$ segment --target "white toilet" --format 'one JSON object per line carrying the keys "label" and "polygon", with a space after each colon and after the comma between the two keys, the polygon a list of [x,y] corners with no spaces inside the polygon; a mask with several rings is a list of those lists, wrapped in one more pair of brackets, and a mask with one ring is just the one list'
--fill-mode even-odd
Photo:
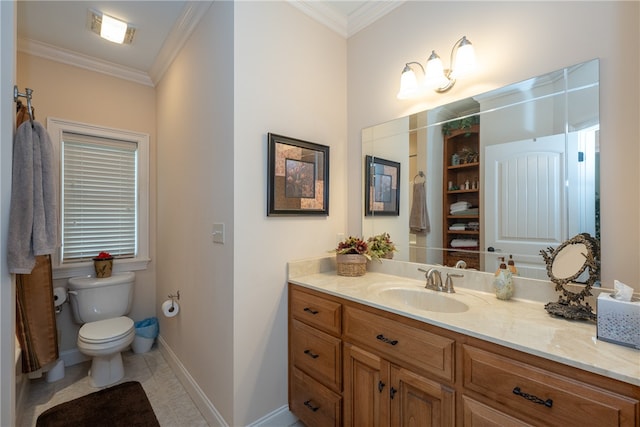
{"label": "white toilet", "polygon": [[91,368],[89,373],[91,385],[95,387],[103,387],[114,383],[123,378],[124,374],[121,352],[129,346],[134,339],[135,331],[133,320],[125,316],[131,308],[135,275],[132,271],[123,273],[114,273],[110,278],[99,278],[88,276],[70,278],[68,282],[68,292],[74,320],[78,323],[83,325],[78,332],[77,346],[80,352],[93,358]]}

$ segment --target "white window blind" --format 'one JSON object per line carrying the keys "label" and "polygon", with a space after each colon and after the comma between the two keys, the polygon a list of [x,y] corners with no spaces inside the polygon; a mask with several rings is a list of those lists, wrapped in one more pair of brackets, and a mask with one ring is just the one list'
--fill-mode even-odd
{"label": "white window blind", "polygon": [[102,251],[107,251],[116,258],[132,258],[136,256],[137,228],[137,162],[138,146],[135,142],[64,132],[62,136],[62,263],[71,263],[90,259]]}

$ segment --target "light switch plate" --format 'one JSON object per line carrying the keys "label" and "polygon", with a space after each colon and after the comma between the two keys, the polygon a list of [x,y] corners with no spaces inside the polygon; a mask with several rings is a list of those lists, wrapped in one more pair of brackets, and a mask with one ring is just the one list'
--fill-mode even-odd
{"label": "light switch plate", "polygon": [[213,242],[216,243],[224,244],[225,242],[225,236],[224,223],[214,223],[213,225],[212,236]]}

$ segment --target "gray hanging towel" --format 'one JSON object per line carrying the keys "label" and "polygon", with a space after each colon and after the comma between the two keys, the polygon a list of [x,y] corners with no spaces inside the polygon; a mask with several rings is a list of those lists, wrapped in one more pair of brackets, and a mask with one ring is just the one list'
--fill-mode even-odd
{"label": "gray hanging towel", "polygon": [[53,254],[58,246],[58,236],[56,182],[52,144],[46,129],[40,123],[25,121],[17,129],[13,145],[12,188],[7,247],[7,260],[10,273],[30,274],[36,263],[35,256]]}
{"label": "gray hanging towel", "polygon": [[420,182],[418,183],[414,183],[413,188],[413,200],[410,215],[409,225],[410,227],[410,232],[418,234],[430,232],[430,224],[426,202],[426,191],[425,182]]}

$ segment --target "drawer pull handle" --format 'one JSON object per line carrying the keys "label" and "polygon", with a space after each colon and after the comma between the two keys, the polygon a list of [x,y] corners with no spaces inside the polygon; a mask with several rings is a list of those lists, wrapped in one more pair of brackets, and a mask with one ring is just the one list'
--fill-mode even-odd
{"label": "drawer pull handle", "polygon": [[390,390],[390,398],[393,399],[394,399],[394,397],[397,391],[394,387],[391,387]]}
{"label": "drawer pull handle", "polygon": [[378,385],[378,389],[381,394],[383,390],[383,389],[385,385],[386,384],[381,381],[379,381]]}
{"label": "drawer pull handle", "polygon": [[525,393],[521,391],[520,387],[516,387],[513,389],[513,393],[526,399],[537,404],[540,404],[550,408],[551,406],[552,408],[553,401],[552,399],[548,399],[544,400],[539,398],[536,396]]}
{"label": "drawer pull handle", "polygon": [[388,338],[387,338],[382,334],[380,334],[376,336],[377,339],[388,344],[395,346],[398,342],[397,340],[392,340]]}
{"label": "drawer pull handle", "polygon": [[308,400],[304,402],[304,405],[314,412],[315,412],[320,408],[317,406],[313,406],[311,402],[311,400]]}
{"label": "drawer pull handle", "polygon": [[305,312],[309,312],[310,314],[314,315],[318,314],[318,311],[316,310],[314,310],[308,307],[305,307],[304,310]]}
{"label": "drawer pull handle", "polygon": [[317,354],[315,354],[309,349],[308,349],[303,352],[312,358],[315,359],[319,357],[319,355]]}

